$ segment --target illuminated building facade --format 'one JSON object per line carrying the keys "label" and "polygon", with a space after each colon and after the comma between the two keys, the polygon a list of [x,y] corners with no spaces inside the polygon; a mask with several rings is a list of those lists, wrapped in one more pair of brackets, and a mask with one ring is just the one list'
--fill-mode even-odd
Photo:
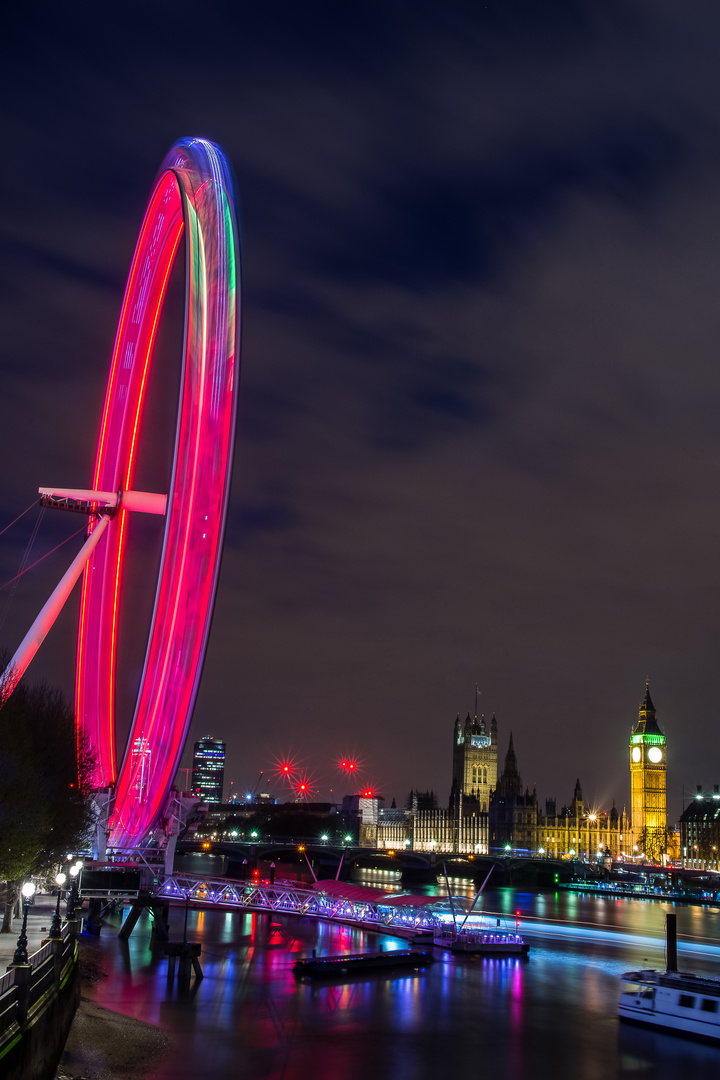
{"label": "illuminated building facade", "polygon": [[497,784],[497,722],[493,714],[489,732],[483,715],[478,723],[477,715],[472,721],[468,713],[463,726],[458,715],[455,722],[453,749],[453,792],[450,803],[461,793],[466,798],[471,798],[477,801],[477,807],[480,812],[488,812],[490,792],[494,790]]}
{"label": "illuminated building facade", "polygon": [[632,853],[632,833],[626,812],[619,813],[614,805],[608,810],[586,807],[579,778],[576,782],[572,800],[557,812],[555,799],[545,799],[545,813],[540,812],[537,792],[524,789],[518,767],[511,733],[504,767],[496,789],[491,795],[489,815],[489,849],[493,854],[507,851],[558,858],[609,859]]}
{"label": "illuminated building facade", "polygon": [[680,841],[683,866],[696,869],[711,869],[716,871],[720,870],[720,785],[716,784],[712,793],[705,791],[699,785],[695,796],[689,806],[684,809],[679,821]]}
{"label": "illuminated building facade", "polygon": [[484,720],[472,722],[468,716],[463,726],[457,718],[454,729],[453,752],[453,780],[449,809],[420,808],[415,799],[406,810],[379,810],[375,819],[362,822],[360,828],[360,845],[380,849],[409,850],[435,853],[486,854],[518,853],[556,858],[583,858],[602,861],[633,854],[633,836],[629,817],[625,811],[619,813],[614,805],[608,810],[587,808],[578,779],[571,802],[557,811],[554,798],[546,800],[544,814],[540,810],[537,792],[523,787],[511,735],[502,773],[497,779],[497,724],[494,716],[488,733]]}
{"label": "illuminated building facade", "polygon": [[720,788],[707,795],[700,790],[680,820],[680,837],[668,831],[666,793],[667,771],[666,738],[658,724],[648,685],[630,738],[631,814],[614,806],[606,810],[586,805],[578,779],[570,802],[557,811],[555,799],[547,799],[542,813],[536,791],[523,787],[511,735],[503,769],[498,777],[498,728],[494,715],[488,729],[484,719],[455,720],[453,740],[453,780],[448,810],[412,806],[405,811],[381,812],[361,830],[361,844],[369,847],[480,854],[508,852],[609,861],[615,858],[642,858],[660,860],[665,856],[673,857],[679,843],[685,864],[699,868],[720,867]]}
{"label": "illuminated building facade", "polygon": [[194,749],[192,773],[192,791],[201,796],[204,802],[213,803],[221,803],[223,795],[226,743],[207,736],[195,743]]}
{"label": "illuminated building facade", "polygon": [[665,850],[667,827],[666,792],[666,738],[657,723],[655,710],[649,692],[649,686],[646,682],[646,693],[639,709],[639,717],[630,737],[631,815],[635,843],[639,850],[646,850],[650,856],[658,855],[654,848]]}

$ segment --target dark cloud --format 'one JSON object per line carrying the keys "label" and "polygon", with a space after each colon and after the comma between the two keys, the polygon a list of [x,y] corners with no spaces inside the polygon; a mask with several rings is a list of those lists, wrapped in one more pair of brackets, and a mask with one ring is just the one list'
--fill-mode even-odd
{"label": "dark cloud", "polygon": [[378,192],[376,213],[371,221],[345,223],[335,233],[343,242],[320,261],[320,271],[357,280],[388,281],[417,289],[448,286],[467,280],[490,284],[502,274],[504,255],[522,253],[528,241],[552,226],[573,194],[616,199],[644,213],[668,184],[677,180],[690,151],[681,134],[648,117],[618,116],[589,124],[590,129],[566,147],[528,143],[527,134],[508,150],[507,158],[490,171],[470,170],[456,177],[441,169],[434,175],[408,171],[395,176],[392,189]]}

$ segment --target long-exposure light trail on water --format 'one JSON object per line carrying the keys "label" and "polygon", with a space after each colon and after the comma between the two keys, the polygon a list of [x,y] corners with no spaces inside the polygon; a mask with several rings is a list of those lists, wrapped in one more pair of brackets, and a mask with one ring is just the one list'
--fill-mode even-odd
{"label": "long-exposure light trail on water", "polygon": [[171,148],[163,163],[144,218],[129,275],[114,348],[100,433],[92,488],[126,492],[132,485],[138,435],[159,321],[173,265],[183,239],[186,269],[185,336],[178,419],[161,561],[147,647],[129,739],[119,772],[115,754],[115,675],[121,581],[126,538],[125,515],[121,500],[115,519],[86,567],[81,600],[77,653],[76,708],[79,731],[88,736],[97,756],[96,787],[117,784],[109,826],[111,847],[131,851],[160,817],[179,763],[197,693],[217,584],[228,497],[236,416],[239,367],[239,254],[230,168],[221,149],[205,139],[182,139]]}

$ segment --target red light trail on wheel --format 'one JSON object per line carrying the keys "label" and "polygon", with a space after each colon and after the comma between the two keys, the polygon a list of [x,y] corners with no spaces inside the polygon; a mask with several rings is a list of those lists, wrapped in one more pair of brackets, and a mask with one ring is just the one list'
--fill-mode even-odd
{"label": "red light trail on wheel", "polygon": [[111,847],[122,850],[136,846],[159,818],[179,764],[197,693],[217,584],[228,497],[236,416],[239,367],[239,257],[230,170],[222,149],[204,139],[182,139],[173,146],[162,165],[145,214],[130,271],[117,332],[99,438],[93,484],[95,491],[131,490],[136,444],[159,320],[176,254],[184,239],[186,270],[185,334],[178,419],[161,561],[145,658],[128,744],[119,771],[116,764],[114,694],[119,605],[126,531],[122,504],[86,566],[81,599],[76,672],[76,711],[79,730],[88,734],[98,756],[96,787],[116,784],[116,797],[109,825]]}

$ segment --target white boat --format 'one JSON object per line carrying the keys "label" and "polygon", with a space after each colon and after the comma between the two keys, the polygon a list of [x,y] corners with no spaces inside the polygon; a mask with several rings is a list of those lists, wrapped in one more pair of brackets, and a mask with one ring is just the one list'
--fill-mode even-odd
{"label": "white boat", "polygon": [[645,969],[625,973],[622,977],[624,985],[619,998],[618,1014],[621,1019],[674,1032],[678,1034],[720,1041],[720,979],[677,970],[676,914],[670,912],[666,917],[667,943],[667,971]]}
{"label": "white boat", "polygon": [[621,1019],[684,1034],[720,1041],[720,979],[676,971],[645,970],[625,973],[622,977],[624,986],[619,999],[618,1013]]}

